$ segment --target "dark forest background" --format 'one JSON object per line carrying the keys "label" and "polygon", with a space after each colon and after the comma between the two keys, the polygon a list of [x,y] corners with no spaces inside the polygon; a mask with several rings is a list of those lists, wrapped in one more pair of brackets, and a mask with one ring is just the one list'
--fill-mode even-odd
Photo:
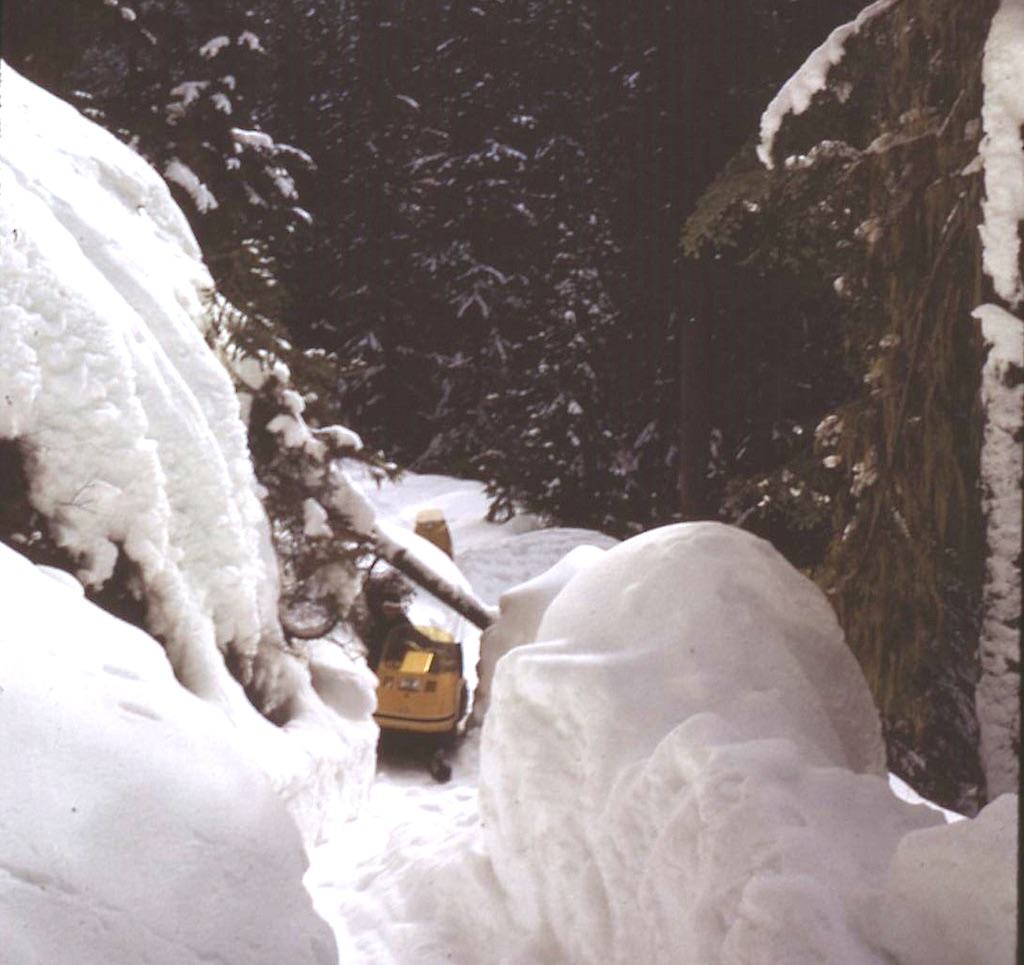
{"label": "dark forest background", "polygon": [[232,315],[235,340],[287,354],[296,384],[318,395],[309,417],[343,421],[401,466],[478,478],[487,484],[495,517],[523,509],[623,536],[675,519],[718,518],[763,534],[827,591],[883,712],[891,766],[933,799],[971,812],[985,799],[974,704],[986,547],[979,462],[982,418],[977,385],[985,350],[970,311],[994,295],[980,268],[980,60],[995,0],[903,0],[860,33],[807,113],[782,126],[772,172],[754,157],[759,117],[777,89],[833,28],[857,14],[863,0],[232,0],[9,0],[3,7],[3,50],[11,65],[119,135],[164,173],[193,226],[219,289],[244,315]]}
{"label": "dark forest background", "polygon": [[[680,253],[681,227],[712,178],[749,138],[774,91],[830,29],[860,9],[860,0],[675,0],[628,4],[606,0],[253,0],[210,3],[197,0],[37,0],[4,4],[4,50],[10,64],[128,139],[160,170],[179,159],[207,186],[218,206],[203,211],[175,184],[221,291],[251,317],[278,325],[298,347],[327,349],[340,359],[331,393],[339,415],[402,465],[471,475],[488,482],[497,514],[523,507],[623,535],[654,523],[717,514],[726,477],[754,475],[827,407],[817,369],[764,386],[760,377],[829,336],[776,324],[771,305],[713,323],[708,290],[741,284]],[[273,141],[238,140],[232,129],[262,131]]]}

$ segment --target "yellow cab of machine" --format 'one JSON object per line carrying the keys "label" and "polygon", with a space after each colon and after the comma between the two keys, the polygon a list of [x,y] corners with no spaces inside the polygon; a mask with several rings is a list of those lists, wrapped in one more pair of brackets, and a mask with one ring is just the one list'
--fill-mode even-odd
{"label": "yellow cab of machine", "polygon": [[374,718],[383,730],[436,735],[455,735],[459,722],[465,711],[467,698],[463,675],[462,648],[448,632],[431,626],[416,626],[405,620],[392,628],[385,641],[376,671],[379,681],[377,693],[378,705]]}

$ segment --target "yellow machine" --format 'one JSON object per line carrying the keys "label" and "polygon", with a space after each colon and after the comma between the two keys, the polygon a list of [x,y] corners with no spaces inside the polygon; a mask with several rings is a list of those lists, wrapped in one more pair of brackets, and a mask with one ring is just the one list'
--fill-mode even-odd
{"label": "yellow machine", "polygon": [[447,554],[450,558],[454,558],[453,551],[452,537],[443,512],[436,508],[428,508],[418,512],[415,523],[415,533],[433,544]]}
{"label": "yellow machine", "polygon": [[465,711],[467,699],[466,686],[462,674],[462,648],[448,632],[432,627],[423,627],[405,623],[394,627],[386,639],[376,671],[378,678],[378,705],[375,719],[382,730],[435,735],[455,735],[459,722]]}

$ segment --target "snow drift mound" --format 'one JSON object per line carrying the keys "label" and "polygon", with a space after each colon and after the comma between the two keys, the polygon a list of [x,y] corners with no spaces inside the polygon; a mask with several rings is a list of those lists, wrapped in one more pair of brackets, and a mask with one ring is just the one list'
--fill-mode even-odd
{"label": "snow drift mound", "polygon": [[[849,964],[887,962],[876,914],[892,856],[907,832],[943,823],[933,811],[898,801],[887,786],[879,721],[867,687],[824,596],[763,541],[721,524],[689,524],[656,530],[615,547],[585,567],[546,606],[534,643],[514,649],[498,663],[482,743],[480,802],[487,851],[519,925],[532,941],[558,949],[554,960],[577,963],[668,962],[698,965],[827,961]],[[914,909],[906,882],[900,877],[890,890],[889,916]],[[1014,922],[1000,912],[993,916],[1009,934]],[[960,895],[977,906],[990,899]]]}
{"label": "snow drift mound", "polygon": [[[320,680],[332,675],[330,692],[352,691],[330,711],[314,692],[308,669],[282,651],[276,565],[232,383],[202,338],[211,283],[188,225],[161,178],[135,153],[69,107],[3,65],[0,154],[0,401],[0,439],[16,439],[28,469],[30,502],[47,518],[53,538],[77,561],[81,582],[98,587],[110,578],[121,552],[137,565],[144,586],[148,628],[163,640],[177,676],[190,690],[221,707],[252,739],[251,746],[312,835],[331,798],[358,800],[371,777],[376,731],[369,716],[373,703],[371,682],[322,662]],[[292,741],[259,717],[224,664],[227,657],[242,679],[252,678],[264,710],[276,707]]]}
{"label": "snow drift mound", "polygon": [[327,965],[336,961],[330,930],[315,915],[301,882],[305,864],[300,836],[263,774],[247,757],[236,732],[222,714],[178,686],[160,647],[144,633],[111,617],[0,544],[0,580],[5,602],[0,629],[0,864],[0,929],[3,961],[12,965],[93,965],[131,962],[152,965],[197,965],[214,961],[241,965]]}
{"label": "snow drift mound", "polygon": [[82,563],[77,574],[84,583],[99,586],[110,577],[121,549],[140,567],[146,586],[150,629],[164,637],[182,681],[193,690],[215,698],[216,678],[207,665],[218,658],[217,644],[251,660],[261,636],[275,625],[276,576],[234,392],[227,375],[203,342],[204,294],[213,287],[185,221],[161,181],[142,159],[70,108],[3,67],[2,144],[3,289],[0,436],[18,439],[28,454],[32,503],[48,519],[57,541]]}

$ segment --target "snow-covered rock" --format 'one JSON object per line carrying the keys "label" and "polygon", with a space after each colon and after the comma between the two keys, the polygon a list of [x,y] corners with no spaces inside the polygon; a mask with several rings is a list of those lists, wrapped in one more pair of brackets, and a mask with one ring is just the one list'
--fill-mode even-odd
{"label": "snow-covered rock", "polygon": [[[52,537],[78,562],[77,577],[87,585],[100,586],[111,576],[120,553],[137,565],[144,589],[148,629],[163,641],[177,678],[193,692],[219,707],[234,723],[312,839],[330,808],[350,809],[364,796],[372,774],[376,730],[369,716],[348,720],[319,699],[305,664],[285,652],[278,617],[277,565],[251,462],[237,398],[227,372],[203,341],[213,286],[187,222],[160,177],[134,152],[72,109],[2,65],[0,158],[0,438],[16,440],[27,463],[30,502],[48,521]],[[257,712],[226,665],[227,658],[285,727],[273,727]],[[373,698],[371,684],[349,674],[346,684]]]}
{"label": "snow-covered rock", "polygon": [[[924,881],[910,877],[887,886],[892,858],[908,833],[944,824],[934,810],[901,802],[888,788],[878,718],[865,683],[824,596],[762,540],[720,524],[692,524],[653,531],[608,551],[573,578],[545,608],[534,643],[512,650],[498,664],[481,749],[480,795],[483,845],[524,942],[547,948],[549,961],[715,963],[831,961],[880,965],[888,960],[873,917],[886,887],[921,896]],[[1006,935],[1014,926],[1001,904],[980,898],[993,926]],[[963,938],[973,954],[990,940]],[[914,901],[902,896],[900,906],[913,915]]]}
{"label": "snow-covered rock", "polygon": [[218,710],[179,686],[160,646],[144,633],[110,616],[0,544],[0,582],[5,600],[0,628],[0,926],[3,961],[9,965],[96,965],[119,962],[152,965],[202,965],[214,961],[239,965],[329,965],[337,960],[329,928],[316,916],[301,883],[306,861],[296,827],[234,727]]}

